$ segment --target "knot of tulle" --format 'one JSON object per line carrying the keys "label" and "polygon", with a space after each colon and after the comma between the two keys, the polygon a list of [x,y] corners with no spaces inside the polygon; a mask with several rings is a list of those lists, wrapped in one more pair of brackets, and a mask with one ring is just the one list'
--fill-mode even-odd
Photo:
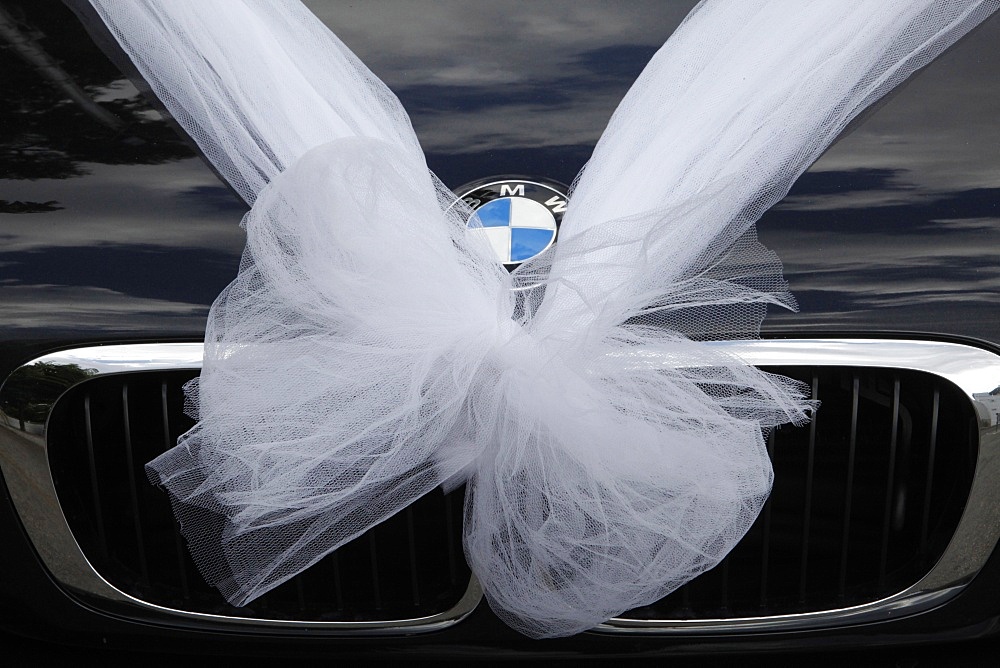
{"label": "knot of tulle", "polygon": [[517,374],[523,380],[535,379],[543,375],[556,356],[555,352],[527,328],[512,320],[505,320],[498,323],[489,353],[495,368],[502,372]]}

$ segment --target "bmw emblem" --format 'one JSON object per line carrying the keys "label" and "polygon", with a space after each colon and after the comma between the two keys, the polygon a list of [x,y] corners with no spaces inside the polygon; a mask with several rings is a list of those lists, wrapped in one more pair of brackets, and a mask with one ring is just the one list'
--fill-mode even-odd
{"label": "bmw emblem", "polygon": [[556,240],[560,223],[568,203],[566,195],[568,188],[559,182],[533,178],[496,177],[470,183],[456,190],[459,197],[474,210],[466,224],[470,234],[485,234],[499,260],[510,270],[547,250]]}

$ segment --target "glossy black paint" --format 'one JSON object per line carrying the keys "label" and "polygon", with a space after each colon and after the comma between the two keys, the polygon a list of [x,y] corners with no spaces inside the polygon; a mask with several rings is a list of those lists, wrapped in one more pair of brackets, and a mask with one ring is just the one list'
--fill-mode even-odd
{"label": "glossy black paint", "polygon": [[[0,322],[0,340],[197,337],[213,297],[235,274],[243,239],[236,223],[246,209],[85,35],[74,15],[58,1],[3,0],[4,10],[95,102],[121,120],[119,128],[103,125],[9,47],[0,51],[3,103],[0,113],[0,261],[4,317]],[[916,77],[825,154],[759,226],[760,237],[781,256],[802,312],[773,314],[766,325],[773,330],[883,330],[942,333],[1000,341],[1000,237],[1000,93],[991,78],[1000,64],[1000,20],[993,19]],[[365,7],[318,0],[308,3],[400,96],[426,149],[430,167],[451,186],[499,173],[531,174],[569,182],[585,162],[615,104],[692,3],[640,3],[625,10],[603,3],[549,3],[529,11],[519,3],[459,4],[365,3]],[[486,29],[501,28],[518,39],[482,39]]]}
{"label": "glossy black paint", "polygon": [[[94,342],[200,339],[210,303],[236,273],[244,238],[238,223],[246,208],[90,39],[73,13],[58,0],[0,0],[0,15],[24,40],[0,46],[0,377],[42,351]],[[924,333],[1000,343],[1000,86],[1000,18],[996,16],[904,86],[829,150],[759,224],[759,236],[781,256],[802,312],[771,315],[768,332]],[[664,41],[695,2],[550,2],[540,5],[494,1],[488,3],[328,2],[306,2],[400,96],[424,145],[430,167],[451,187],[494,174],[519,173],[570,182],[583,166],[615,106],[657,47]],[[379,641],[377,650],[386,658],[404,651],[459,657],[505,652],[508,656],[661,655],[912,641],[915,633],[927,643],[996,632],[1000,607],[994,593],[973,588],[948,607],[906,620],[842,632],[685,640],[584,637],[539,643],[526,640],[498,624],[484,605],[468,621],[443,634]],[[47,639],[135,648],[177,637],[177,630],[154,620],[129,621],[105,615],[59,592],[39,567],[4,496],[0,512],[6,567],[0,570],[0,625]],[[365,639],[305,641],[301,652],[369,653],[374,644]],[[188,651],[234,652],[213,630],[202,629],[185,636]],[[238,638],[245,651],[278,652],[275,638]],[[86,104],[70,101],[61,79],[118,121],[114,122]],[[979,579],[1000,582],[1000,558],[996,553]],[[23,56],[24,44],[49,58],[32,64]]]}

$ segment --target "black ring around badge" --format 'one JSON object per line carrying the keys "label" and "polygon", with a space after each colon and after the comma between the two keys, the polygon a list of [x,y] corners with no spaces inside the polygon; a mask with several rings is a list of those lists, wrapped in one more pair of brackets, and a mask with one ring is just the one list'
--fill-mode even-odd
{"label": "black ring around badge", "polygon": [[456,195],[474,210],[467,222],[469,232],[486,236],[499,261],[509,270],[547,250],[556,242],[560,225],[568,203],[566,185],[556,181],[531,177],[497,176],[472,182],[454,190]]}

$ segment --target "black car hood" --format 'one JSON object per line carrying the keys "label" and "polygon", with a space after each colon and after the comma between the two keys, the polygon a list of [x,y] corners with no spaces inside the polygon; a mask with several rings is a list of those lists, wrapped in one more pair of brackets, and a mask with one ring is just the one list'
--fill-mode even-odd
{"label": "black car hood", "polygon": [[[213,297],[235,276],[244,239],[238,223],[246,208],[90,38],[69,8],[56,1],[4,0],[0,6],[41,57],[31,60],[13,48],[0,49],[0,75],[5,98],[0,111],[0,275],[3,285],[0,337],[26,358],[40,347],[61,347],[85,341],[198,339]],[[1000,89],[994,82],[1000,63],[1000,17],[992,18],[857,123],[798,181],[789,196],[762,219],[758,235],[781,256],[801,312],[770,314],[766,332],[924,333],[1000,341],[1000,236]],[[432,170],[451,187],[495,174],[520,174],[569,182],[584,165],[613,110],[646,63],[695,2],[412,3],[407,1],[352,3],[312,0],[307,3],[398,95],[410,114]],[[92,104],[70,101],[67,85],[77,88]],[[119,122],[109,122],[94,107],[110,112]]]}

